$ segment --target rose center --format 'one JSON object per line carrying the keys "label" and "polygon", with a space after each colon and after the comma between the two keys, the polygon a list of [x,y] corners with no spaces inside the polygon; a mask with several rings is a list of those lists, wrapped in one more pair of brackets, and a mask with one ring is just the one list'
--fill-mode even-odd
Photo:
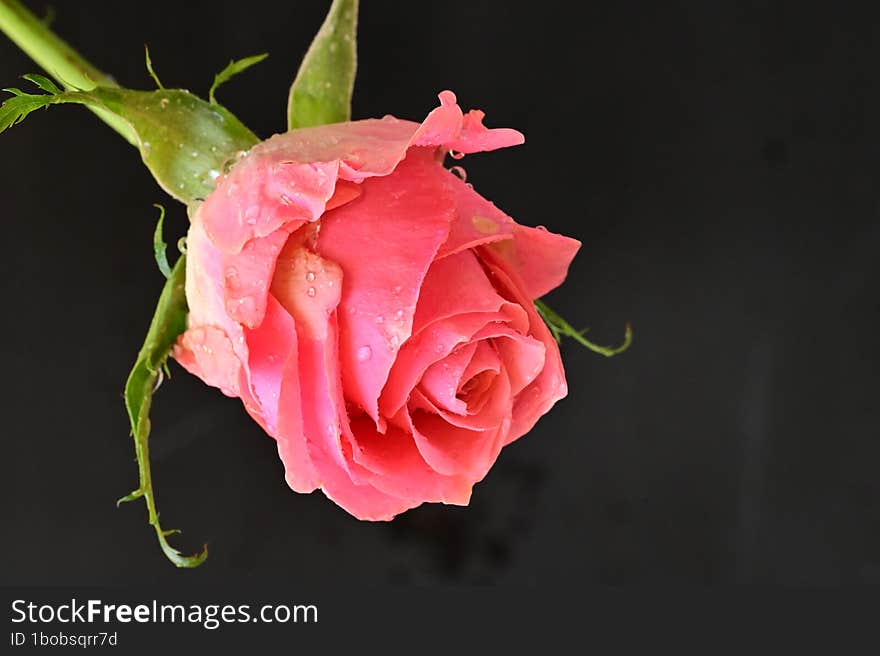
{"label": "rose center", "polygon": [[485,370],[477,373],[461,384],[457,394],[457,398],[465,402],[469,412],[473,413],[478,411],[486,401],[486,394],[490,388],[497,374],[491,370]]}

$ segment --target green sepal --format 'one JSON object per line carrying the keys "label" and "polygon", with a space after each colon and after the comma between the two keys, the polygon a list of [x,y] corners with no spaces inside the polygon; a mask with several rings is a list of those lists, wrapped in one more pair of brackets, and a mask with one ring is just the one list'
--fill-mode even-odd
{"label": "green sepal", "polygon": [[167,558],[178,567],[189,568],[199,566],[208,556],[207,544],[199,554],[185,556],[170,545],[166,538],[172,531],[163,530],[160,524],[152,482],[149,456],[150,410],[153,396],[162,379],[162,370],[178,337],[186,329],[188,309],[185,296],[185,255],[180,255],[162,291],[144,343],[126,383],[124,395],[126,408],[129,416],[139,471],[139,488],[118,501],[116,505],[143,497],[147,506],[149,522],[154,528],[160,545]]}
{"label": "green sepal", "polygon": [[243,72],[252,66],[262,61],[268,57],[268,53],[264,53],[235,60],[231,60],[229,64],[221,71],[215,75],[213,82],[209,90],[209,102],[216,104],[215,92],[220,86],[228,81],[235,76]]}
{"label": "green sepal", "polygon": [[203,100],[185,90],[167,89],[152,91],[138,91],[120,88],[98,87],[90,91],[81,90],[42,94],[15,94],[0,106],[0,132],[21,121],[31,112],[53,104],[76,103],[112,113],[130,126],[144,162],[162,188],[175,198],[186,204],[203,199],[213,190],[216,178],[222,174],[226,163],[258,142],[258,138],[230,112],[220,105]]}
{"label": "green sepal", "polygon": [[215,188],[215,182],[230,159],[258,143],[259,139],[230,112],[220,105],[209,103],[185,90],[171,89],[147,92],[115,88],[97,88],[89,94],[98,98],[102,105],[128,122],[136,133],[141,156],[159,184],[172,196],[187,204],[204,198]]}
{"label": "green sepal", "polygon": [[167,244],[163,238],[163,226],[165,214],[165,207],[159,204],[153,205],[160,210],[160,215],[154,231],[153,242],[154,256],[159,269],[166,279],[171,277],[171,270],[167,258]]}
{"label": "green sepal", "polygon": [[288,105],[288,128],[292,129],[348,121],[351,115],[351,102],[357,65],[356,46],[356,37],[358,14],[358,0],[333,0],[327,15],[304,58],[289,92]]}
{"label": "green sepal", "polygon": [[632,341],[632,331],[629,322],[625,327],[624,340],[620,346],[610,347],[599,345],[592,342],[584,336],[588,329],[578,330],[574,329],[565,319],[541,300],[534,300],[536,310],[544,321],[557,343],[561,342],[563,336],[572,338],[580,344],[592,351],[608,357],[614,356],[628,349]]}

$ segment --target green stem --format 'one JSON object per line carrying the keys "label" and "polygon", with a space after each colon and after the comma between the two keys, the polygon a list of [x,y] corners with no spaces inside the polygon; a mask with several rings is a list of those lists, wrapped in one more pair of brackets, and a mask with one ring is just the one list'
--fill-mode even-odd
{"label": "green stem", "polygon": [[[118,86],[112,78],[95,67],[49,29],[47,25],[17,0],[0,0],[0,30],[4,33],[35,62],[67,89],[91,90],[97,86],[110,87]],[[100,108],[90,108],[96,115],[133,145],[137,142],[131,127],[117,116]]]}

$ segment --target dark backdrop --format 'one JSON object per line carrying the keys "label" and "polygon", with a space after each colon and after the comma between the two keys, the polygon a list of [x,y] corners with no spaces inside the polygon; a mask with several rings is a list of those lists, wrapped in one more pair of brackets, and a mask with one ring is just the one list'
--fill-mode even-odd
{"label": "dark backdrop", "polygon": [[[130,147],[82,108],[62,107],[39,113],[0,137],[3,251],[0,263],[3,350],[0,581],[5,584],[86,584],[154,582],[428,583],[721,584],[733,582],[827,585],[880,581],[880,409],[878,156],[880,150],[877,29],[871,16],[850,13],[835,3],[584,3],[575,17],[572,3],[362,1],[355,118],[392,114],[419,120],[435,105],[438,90],[452,88],[464,106],[484,108],[490,125],[516,127],[528,136],[524,147],[467,158],[464,163],[475,187],[525,224],[542,224],[585,242],[565,286],[549,300],[599,342],[616,342],[630,320],[637,336],[630,352],[608,361],[569,342],[562,347],[572,392],[529,435],[505,450],[468,508],[424,506],[389,524],[358,523],[320,494],[301,496],[288,491],[274,446],[239,406],[177,368],[156,399],[152,445],[155,481],[164,525],[187,530],[175,542],[191,550],[208,540],[211,557],[198,571],[178,572],[160,555],[140,502],[116,510],[114,500],[136,486],[136,468],[120,393],[163,282],[150,253],[156,201],[174,207],[166,228],[175,238],[185,231],[185,213],[158,189]],[[221,99],[261,136],[283,130],[288,83],[327,6],[322,1],[104,2],[58,3],[57,30],[126,86],[150,88],[140,47],[147,41],[162,81],[203,93],[228,59],[269,50],[270,59],[221,90]],[[36,66],[0,38],[0,82],[9,85]]]}

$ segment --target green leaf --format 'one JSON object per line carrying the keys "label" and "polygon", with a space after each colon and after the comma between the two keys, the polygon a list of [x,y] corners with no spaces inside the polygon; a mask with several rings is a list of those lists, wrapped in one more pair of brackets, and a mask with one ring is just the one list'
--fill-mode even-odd
{"label": "green leaf", "polygon": [[356,34],[358,14],[358,0],[333,0],[327,16],[305,56],[289,92],[288,107],[288,128],[292,129],[350,120],[352,96],[357,65],[356,50]]}
{"label": "green leaf", "polygon": [[145,65],[149,75],[153,79],[156,84],[158,89],[165,89],[164,85],[162,84],[153,67],[149,51],[148,45],[144,43],[145,59]]}
{"label": "green leaf", "polygon": [[36,110],[46,107],[55,102],[55,96],[37,95],[25,93],[18,89],[13,88],[3,89],[12,94],[13,98],[8,98],[0,107],[0,133],[12,126],[21,122],[31,113]]}
{"label": "green leaf", "polygon": [[146,92],[120,88],[98,87],[89,91],[72,91],[50,94],[20,94],[6,100],[0,108],[0,132],[19,122],[36,109],[59,103],[75,103],[111,113],[130,126],[144,162],[159,184],[173,197],[185,203],[203,199],[214,189],[216,179],[222,173],[225,164],[257,143],[259,139],[230,112],[220,105],[209,103],[184,90],[168,89]]}
{"label": "green leaf", "polygon": [[163,225],[165,214],[165,208],[159,204],[153,205],[160,210],[160,215],[155,228],[153,240],[154,256],[158,267],[167,280],[171,275],[171,270],[167,258],[167,245],[163,239]]}
{"label": "green leaf", "polygon": [[61,93],[61,90],[48,78],[42,75],[36,74],[24,74],[22,78],[32,82],[41,89],[48,92],[48,93],[55,94]]}
{"label": "green leaf", "polygon": [[623,343],[617,347],[609,347],[596,344],[586,339],[583,335],[588,331],[584,329],[579,331],[575,329],[560,315],[541,300],[536,300],[534,303],[537,311],[544,321],[556,341],[560,342],[563,336],[573,338],[581,345],[595,352],[608,357],[616,355],[628,349],[632,340],[632,333],[631,326],[627,323],[625,327],[625,334]]}
{"label": "green leaf", "polygon": [[215,75],[214,80],[209,90],[209,101],[216,104],[215,92],[220,86],[228,81],[233,77],[239,74],[268,57],[268,53],[264,53],[243,58],[239,60],[231,60],[229,64],[220,72]]}
{"label": "green leaf", "polygon": [[139,487],[131,493],[119,500],[117,505],[140,498],[145,498],[150,525],[154,527],[159,544],[168,559],[178,567],[187,568],[199,566],[208,556],[207,545],[197,554],[186,556],[169,544],[166,537],[176,531],[161,529],[152,482],[149,456],[150,410],[153,395],[161,382],[166,361],[177,338],[186,328],[188,310],[185,295],[185,256],[180,256],[162,291],[145,340],[134,366],[126,382],[124,398],[131,425],[139,471]]}

